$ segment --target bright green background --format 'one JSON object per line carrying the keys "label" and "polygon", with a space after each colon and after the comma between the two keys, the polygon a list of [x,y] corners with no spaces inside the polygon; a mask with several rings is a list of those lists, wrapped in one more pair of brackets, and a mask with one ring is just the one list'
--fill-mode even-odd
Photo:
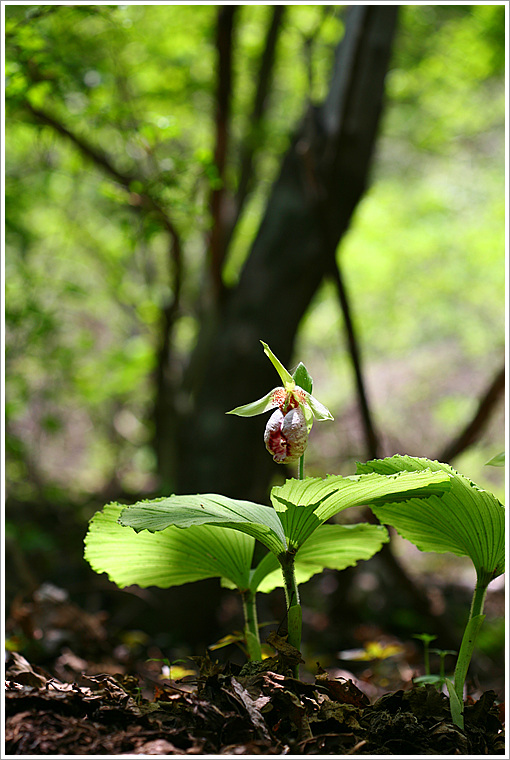
{"label": "bright green background", "polygon": [[[171,294],[165,235],[158,224],[136,212],[136,182],[128,194],[49,127],[38,125],[25,108],[26,102],[49,110],[73,131],[108,153],[120,169],[143,171],[153,192],[168,209],[184,240],[185,274],[182,315],[177,326],[178,359],[183,365],[195,339],[208,227],[207,193],[216,180],[213,157],[215,6],[15,6],[6,6],[6,206],[7,478],[9,494],[23,501],[40,497],[77,501],[114,483],[135,494],[157,487],[151,440],[152,385],[159,311]],[[388,101],[370,187],[338,252],[352,300],[376,422],[390,450],[434,457],[474,412],[477,397],[502,362],[504,339],[504,9],[502,5],[452,6],[404,6],[387,83]],[[343,31],[336,7],[288,6],[281,37],[263,147],[257,160],[258,182],[234,241],[225,272],[226,282],[235,282],[258,224],[281,155],[309,97],[317,102],[326,94],[333,47]],[[314,378],[316,395],[331,409],[337,422],[314,425],[308,458],[311,472],[352,472],[354,459],[365,457],[350,364],[345,349],[342,320],[331,285],[325,283],[303,322],[295,352],[296,361],[304,360]],[[235,55],[232,167],[248,123],[256,63],[269,6],[242,6]],[[501,495],[503,471],[482,464],[504,447],[502,416],[499,412],[486,436],[453,465]],[[311,66],[308,72],[306,49],[311,37]]]}

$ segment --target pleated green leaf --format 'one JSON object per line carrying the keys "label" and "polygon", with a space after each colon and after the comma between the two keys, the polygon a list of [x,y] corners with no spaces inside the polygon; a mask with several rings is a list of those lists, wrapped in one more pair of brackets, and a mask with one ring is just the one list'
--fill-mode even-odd
{"label": "pleated green leaf", "polygon": [[[340,570],[356,565],[358,561],[370,559],[389,539],[387,531],[383,526],[371,525],[366,523],[351,525],[321,525],[316,530],[297,552],[295,563],[296,580],[298,584],[304,583],[314,575],[321,572],[326,568]],[[252,589],[265,593],[283,585],[282,573],[276,558],[269,553],[260,563],[253,575],[251,583]]]}
{"label": "pleated green leaf", "polygon": [[328,476],[324,479],[320,478],[307,478],[303,480],[289,479],[284,485],[275,487],[271,490],[271,500],[283,525],[289,548],[298,549],[312,534],[318,526],[334,515],[347,508],[354,506],[408,499],[412,496],[427,496],[433,493],[443,493],[450,485],[450,476],[443,472],[434,472],[425,470],[421,472],[404,472],[396,474],[386,474],[372,473],[347,477],[337,476]]}
{"label": "pleated green leaf", "polygon": [[[213,577],[220,577],[224,585],[242,590],[248,588],[266,593],[283,585],[281,567],[276,556],[270,551],[254,570],[250,570],[254,547],[254,538],[239,531],[210,525],[191,526],[185,530],[172,526],[156,532],[143,531],[138,533],[119,524],[118,520],[124,506],[113,503],[106,506],[91,519],[85,541],[85,558],[97,573],[105,572],[112,581],[121,588],[132,585],[166,588]],[[321,525],[297,553],[295,570],[297,583],[303,583],[325,568],[341,570],[375,554],[389,538],[385,527],[360,524],[356,525]]]}
{"label": "pleated green leaf", "polygon": [[138,533],[131,529],[120,525],[118,519],[124,507],[113,503],[106,506],[91,519],[85,541],[85,558],[97,573],[106,572],[109,578],[121,588],[133,584],[143,587],[154,586],[164,588],[213,577],[224,577],[239,589],[249,588],[249,575],[255,541],[252,537],[238,531],[209,525],[193,526],[185,530],[172,526],[155,533],[145,531]]}
{"label": "pleated green leaf", "polygon": [[434,471],[449,474],[452,488],[441,496],[433,495],[422,499],[410,498],[402,503],[374,504],[372,509],[381,522],[392,525],[405,538],[412,542],[422,551],[449,552],[461,556],[468,556],[473,562],[480,582],[484,584],[504,572],[505,538],[505,510],[500,501],[492,494],[480,488],[446,464],[422,458],[397,455],[386,459],[372,461],[356,466],[359,473],[378,473],[386,475],[403,471],[412,472]]}
{"label": "pleated green leaf", "polygon": [[145,530],[152,532],[160,531],[172,525],[181,528],[187,528],[191,526],[209,524],[237,530],[257,538],[274,553],[279,554],[287,549],[282,525],[275,510],[270,507],[246,501],[232,499],[218,494],[200,494],[198,495],[176,495],[157,500],[139,502],[123,509],[119,519],[120,524],[131,528],[138,532]]}

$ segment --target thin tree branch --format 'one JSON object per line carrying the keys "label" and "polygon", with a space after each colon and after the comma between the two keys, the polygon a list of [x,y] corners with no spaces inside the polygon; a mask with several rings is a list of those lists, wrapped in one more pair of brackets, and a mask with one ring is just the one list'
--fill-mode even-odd
{"label": "thin tree branch", "polygon": [[330,274],[335,284],[341,309],[343,314],[347,343],[355,376],[359,408],[363,425],[368,458],[373,459],[379,456],[380,445],[373,421],[366,390],[362,367],[360,348],[352,318],[350,303],[339,265],[335,257],[332,262]]}
{"label": "thin tree branch", "polygon": [[260,61],[255,94],[250,119],[250,128],[241,148],[241,153],[238,185],[234,200],[234,205],[232,217],[229,221],[224,240],[225,253],[232,238],[236,226],[242,213],[246,199],[253,183],[253,165],[255,156],[261,141],[261,125],[267,109],[269,92],[271,85],[277,44],[285,11],[285,5],[277,5],[272,7],[272,12]]}
{"label": "thin tree branch", "polygon": [[155,422],[155,446],[159,457],[162,448],[161,441],[166,434],[165,415],[172,400],[169,388],[171,388],[169,367],[172,329],[179,310],[182,285],[182,249],[180,236],[172,221],[156,199],[146,188],[136,193],[131,192],[132,183],[136,180],[144,185],[145,181],[134,174],[120,171],[105,152],[92,145],[86,140],[69,129],[49,113],[33,106],[26,101],[26,108],[38,121],[51,127],[58,133],[74,144],[85,157],[130,192],[129,201],[130,205],[142,211],[153,213],[163,226],[169,237],[169,257],[172,274],[172,299],[162,310],[161,317],[160,338],[155,375],[156,399],[154,414]]}
{"label": "thin tree branch", "polygon": [[310,104],[313,100],[313,94],[315,90],[315,81],[313,61],[313,51],[322,28],[326,20],[338,12],[338,7],[332,6],[323,6],[321,12],[321,16],[318,20],[313,30],[302,34],[303,38],[303,51],[307,73],[309,94],[308,96]]}
{"label": "thin tree branch", "polygon": [[212,223],[209,246],[212,283],[216,302],[221,299],[223,292],[222,270],[225,251],[224,242],[227,192],[225,181],[225,171],[229,140],[232,91],[232,64],[234,19],[238,6],[221,6],[218,11],[216,41],[217,55],[218,59],[216,101],[216,141],[214,155],[215,164],[218,175],[218,186],[212,190],[210,202]]}
{"label": "thin tree branch", "polygon": [[115,166],[108,155],[98,148],[92,145],[86,140],[69,129],[49,113],[26,102],[25,105],[27,109],[38,121],[52,127],[55,131],[69,140],[78,148],[83,155],[131,193],[129,202],[133,207],[137,206],[146,211],[153,212],[165,228],[171,240],[170,253],[173,264],[173,277],[174,309],[178,307],[182,281],[182,247],[179,233],[163,208],[146,187],[141,192],[133,193],[131,189],[133,181],[141,182],[145,184],[144,180],[135,174],[121,171]]}
{"label": "thin tree branch", "polygon": [[[52,127],[57,132],[72,142],[85,157],[105,171],[111,177],[124,187],[131,192],[132,183],[136,181],[145,184],[144,179],[135,174],[121,171],[115,167],[109,156],[100,149],[92,145],[86,140],[70,130],[53,116],[47,112],[35,107],[26,100],[25,107],[38,121]],[[144,188],[140,193],[131,193],[130,202],[132,206],[140,206],[146,210],[155,212],[174,242],[174,246],[180,251],[180,241],[178,232],[166,213],[148,190]]]}
{"label": "thin tree branch", "polygon": [[490,383],[480,398],[477,410],[473,418],[468,422],[464,428],[444,449],[438,458],[439,461],[448,462],[457,456],[475,443],[482,433],[497,403],[504,392],[505,388],[505,367],[503,366]]}

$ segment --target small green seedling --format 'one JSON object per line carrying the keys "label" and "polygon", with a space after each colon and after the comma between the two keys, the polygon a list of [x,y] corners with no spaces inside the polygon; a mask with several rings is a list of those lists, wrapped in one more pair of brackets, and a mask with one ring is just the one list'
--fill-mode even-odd
{"label": "small green seedling", "polygon": [[[139,502],[125,508],[117,504],[108,505],[92,519],[86,539],[85,557],[96,572],[105,572],[120,586],[131,585],[169,587],[205,578],[220,577],[223,584],[239,590],[243,599],[247,648],[251,659],[261,659],[255,599],[257,591],[265,592],[283,584],[287,603],[288,643],[299,649],[301,641],[301,610],[297,585],[326,568],[341,569],[374,555],[389,538],[384,526],[367,524],[351,525],[324,524],[331,518],[351,506],[391,504],[441,494],[450,487],[451,474],[438,470],[404,471],[396,473],[369,472],[347,477],[330,475],[325,478],[303,478],[303,456],[314,417],[319,420],[332,419],[330,412],[311,395],[312,381],[303,364],[291,376],[264,342],[265,353],[278,371],[283,384],[258,401],[232,410],[233,415],[250,416],[273,410],[264,438],[266,446],[276,460],[283,463],[299,461],[299,479],[289,479],[281,486],[273,487],[270,494],[271,506],[233,499],[217,494],[175,495],[160,499]],[[269,551],[256,566],[252,567],[255,540],[260,541]]]}
{"label": "small green seedling", "polygon": [[430,675],[429,647],[429,644],[437,638],[437,636],[430,634],[424,633],[419,634],[414,634],[413,637],[414,638],[421,640],[424,646],[424,663],[425,675],[428,676]]}
{"label": "small green seedling", "polygon": [[[443,686],[446,682],[445,669],[444,661],[446,656],[451,655],[456,655],[459,653],[454,650],[446,650],[431,648],[428,645],[437,638],[437,636],[425,633],[412,635],[422,641],[424,646],[424,666],[425,674],[412,679],[415,684],[423,684],[427,683],[436,685],[441,692]],[[440,656],[440,670],[439,675],[430,673],[430,655],[432,652]]]}
{"label": "small green seedling", "polygon": [[445,673],[445,657],[451,655],[453,656],[459,653],[455,650],[445,650],[432,648],[428,652],[437,654],[440,657],[439,674],[427,674],[414,678],[413,681],[416,684],[421,684],[428,683],[436,685],[439,691],[442,691],[443,686],[446,684],[447,680]]}
{"label": "small green seedling", "polygon": [[195,675],[195,671],[192,669],[180,663],[186,663],[186,660],[181,658],[171,661],[167,657],[161,658],[150,658],[145,662],[157,662],[162,664],[162,671],[158,678],[162,679],[177,680],[189,676]]}
{"label": "small green seedling", "polygon": [[446,464],[422,458],[397,455],[383,460],[373,460],[364,464],[358,463],[357,470],[359,474],[377,473],[386,475],[430,471],[449,474],[452,486],[440,497],[432,495],[418,499],[413,496],[403,502],[373,504],[372,509],[381,523],[393,526],[401,536],[412,542],[422,551],[451,552],[459,556],[467,556],[473,561],[477,578],[468,619],[459,651],[453,681],[446,679],[450,697],[450,705],[453,721],[462,729],[464,724],[463,711],[464,687],[468,669],[475,646],[477,636],[484,619],[483,608],[488,586],[490,582],[504,572],[505,548],[505,510],[500,501],[491,493],[480,488]]}
{"label": "small green seedling", "polygon": [[432,649],[431,652],[439,655],[440,659],[439,686],[439,690],[441,690],[444,683],[446,683],[445,668],[445,658],[448,656],[454,656],[458,655],[458,650],[452,650]]}

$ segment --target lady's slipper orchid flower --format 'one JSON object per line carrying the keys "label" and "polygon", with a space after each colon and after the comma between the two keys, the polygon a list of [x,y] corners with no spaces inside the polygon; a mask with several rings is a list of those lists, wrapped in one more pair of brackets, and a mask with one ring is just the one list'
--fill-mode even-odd
{"label": "lady's slipper orchid flower", "polygon": [[[314,417],[318,420],[334,419],[328,409],[303,388],[296,384],[295,378],[286,369],[272,352],[268,345],[262,341],[264,351],[280,375],[283,386],[275,388],[262,398],[252,403],[235,408],[227,413],[245,417],[254,416],[275,409],[266,426],[264,437],[266,447],[272,455],[275,462],[284,464],[298,460],[304,453]],[[311,379],[302,364],[294,374],[296,375],[301,367],[311,390]]]}
{"label": "lady's slipper orchid flower", "polygon": [[285,416],[279,408],[272,414],[266,426],[264,440],[267,450],[273,454],[274,461],[278,463],[288,463],[299,460],[307,447],[308,429],[304,415],[299,407],[290,409]]}

